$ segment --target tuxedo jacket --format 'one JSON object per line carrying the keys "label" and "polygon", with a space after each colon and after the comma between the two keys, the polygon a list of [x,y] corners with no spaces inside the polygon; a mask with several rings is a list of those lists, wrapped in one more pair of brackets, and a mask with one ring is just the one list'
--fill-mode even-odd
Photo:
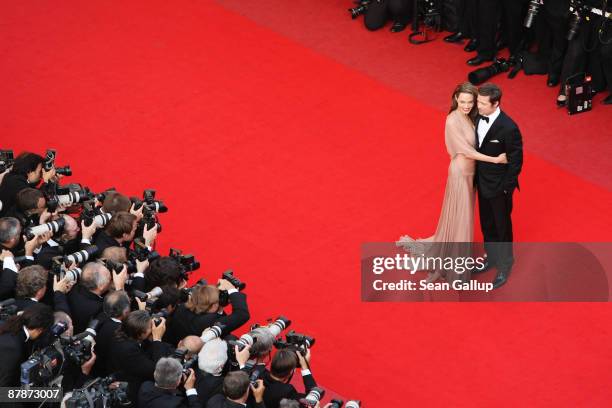
{"label": "tuxedo jacket", "polygon": [[480,161],[476,161],[476,170],[474,182],[483,198],[492,198],[505,193],[511,193],[515,188],[519,188],[518,178],[523,162],[523,150],[521,134],[517,125],[508,115],[501,111],[485,136],[481,145],[479,147],[478,127],[482,119],[477,119],[475,134],[475,145],[478,152],[490,156],[497,156],[506,152],[508,164],[497,164]]}
{"label": "tuxedo jacket", "polygon": [[138,398],[138,408],[200,408],[201,406],[195,394],[188,397],[182,396],[177,390],[167,390],[156,387],[154,382],[150,381],[145,381],[140,388]]}

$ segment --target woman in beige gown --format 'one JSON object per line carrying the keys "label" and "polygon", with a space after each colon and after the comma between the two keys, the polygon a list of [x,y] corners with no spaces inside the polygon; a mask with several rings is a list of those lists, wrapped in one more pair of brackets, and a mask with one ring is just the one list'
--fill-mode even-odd
{"label": "woman in beige gown", "polygon": [[[402,236],[396,244],[414,255],[423,255],[427,257],[450,257],[454,259],[461,257],[472,257],[471,244],[474,232],[474,204],[475,198],[473,181],[475,170],[475,160],[497,163],[507,163],[505,154],[495,157],[487,156],[477,152],[474,146],[475,142],[474,122],[477,115],[477,88],[468,82],[457,86],[452,97],[452,106],[446,120],[445,131],[445,144],[450,157],[450,161],[444,199],[435,235],[422,239],[414,239],[409,236]],[[470,271],[438,269],[430,270],[427,282],[434,282],[442,276],[449,282],[456,280],[464,282],[468,281],[470,277]]]}

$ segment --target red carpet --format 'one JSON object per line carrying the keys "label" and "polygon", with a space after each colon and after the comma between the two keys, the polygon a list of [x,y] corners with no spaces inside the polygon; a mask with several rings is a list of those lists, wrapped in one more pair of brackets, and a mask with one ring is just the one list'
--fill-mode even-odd
{"label": "red carpet", "polygon": [[[362,399],[368,407],[403,406],[606,406],[611,396],[608,379],[612,364],[609,323],[612,313],[607,303],[379,303],[360,302],[360,243],[393,240],[402,234],[425,235],[433,231],[439,211],[447,167],[442,135],[448,93],[465,77],[462,52],[436,43],[414,48],[387,33],[368,33],[344,14],[348,1],[317,2],[226,1],[220,3],[200,1],[166,2],[3,2],[0,10],[2,94],[0,127],[2,146],[39,151],[51,146],[58,150],[58,162],[72,164],[76,180],[97,190],[113,186],[130,194],[140,194],[144,188],[154,188],[171,209],[162,219],[165,228],[159,243],[196,253],[202,264],[202,274],[211,281],[228,267],[247,283],[255,322],[284,313],[294,321],[294,329],[316,336],[312,370],[320,383],[348,397]],[[523,129],[526,150],[521,193],[515,198],[515,237],[521,241],[609,241],[611,207],[609,110],[599,104],[593,112],[570,119],[552,108],[552,90],[545,89],[543,77],[519,77],[514,82],[498,81],[507,90],[503,105]],[[398,74],[390,60],[410,56],[411,64],[401,68],[412,76]]]}

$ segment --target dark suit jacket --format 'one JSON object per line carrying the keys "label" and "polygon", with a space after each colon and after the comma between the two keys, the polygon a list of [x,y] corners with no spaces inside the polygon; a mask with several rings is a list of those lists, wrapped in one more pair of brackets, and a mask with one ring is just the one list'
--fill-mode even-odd
{"label": "dark suit jacket", "polygon": [[138,396],[138,408],[184,408],[191,407],[189,408],[201,407],[196,395],[192,395],[188,397],[183,396],[177,391],[172,391],[156,387],[153,381],[145,381],[140,388]]}
{"label": "dark suit jacket", "polygon": [[111,367],[110,361],[112,354],[111,346],[112,340],[117,329],[121,326],[121,322],[115,322],[110,318],[103,314],[104,317],[100,324],[100,326],[97,331],[95,350],[96,356],[96,361],[92,372],[95,377],[105,377],[111,374]]}
{"label": "dark suit jacket", "polygon": [[15,297],[15,292],[17,277],[17,272],[10,269],[3,269],[2,273],[0,276],[0,301],[6,299]]}
{"label": "dark suit jacket", "polygon": [[118,339],[114,337],[110,344],[111,360],[111,371],[116,372],[118,381],[128,381],[128,397],[135,405],[141,384],[146,381],[152,381],[156,363],[161,358],[171,354],[172,348],[169,344],[157,341],[153,342],[148,342],[141,346],[136,340],[130,339]]}
{"label": "dark suit jacket", "polygon": [[[238,403],[229,400],[225,398],[224,394],[217,394],[210,399],[207,404],[205,408],[244,408],[244,406]],[[247,408],[266,408],[264,402],[258,404],[254,402],[248,405],[247,403]]]}
{"label": "dark suit jacket", "polygon": [[17,195],[22,189],[35,187],[27,182],[27,177],[19,174],[15,174],[11,172],[5,176],[0,187],[0,200],[3,204],[2,209],[1,216],[6,216],[9,209],[15,205]]}
{"label": "dark suit jacket", "polygon": [[20,385],[20,364],[25,361],[29,355],[30,348],[26,343],[26,333],[21,329],[17,334],[7,333],[0,335],[0,387],[12,387]]}
{"label": "dark suit jacket", "polygon": [[[122,246],[115,239],[110,236],[103,230],[95,235],[94,239],[93,244],[97,246],[98,250],[96,256],[99,257],[106,248],[116,246]],[[123,247],[128,247],[129,245],[124,244]]]}
{"label": "dark suit jacket", "polygon": [[73,321],[74,335],[83,332],[87,327],[91,319],[95,318],[102,312],[103,302],[103,298],[91,292],[79,284],[76,284],[68,294],[68,303],[72,313],[71,316]]}
{"label": "dark suit jacket", "polygon": [[[280,382],[275,380],[266,372],[264,379],[265,390],[264,393],[264,401],[267,408],[278,408],[280,401],[284,398],[297,400],[306,396],[306,394],[302,393],[298,393],[294,386],[291,384]],[[311,373],[310,375],[302,376],[306,392],[317,386],[317,385]]]}
{"label": "dark suit jacket", "polygon": [[[476,161],[476,166],[475,183],[481,195],[486,198],[491,198],[502,194],[505,192],[511,193],[515,188],[519,188],[518,177],[521,170],[523,161],[522,138],[518,127],[514,121],[501,110],[500,114],[494,122],[486,135],[480,147],[478,141],[478,132],[476,131],[476,146],[478,151],[483,154],[490,156],[497,156],[503,153],[507,154],[508,164],[497,164],[479,161]],[[482,119],[479,119],[476,124],[477,129]]]}
{"label": "dark suit jacket", "polygon": [[195,386],[198,393],[198,399],[200,402],[201,406],[205,407],[208,403],[209,399],[215,395],[223,393],[223,384],[224,376],[214,376],[210,374],[203,372],[200,370],[196,370],[196,381]]}
{"label": "dark suit jacket", "polygon": [[214,313],[209,313],[197,314],[187,309],[184,304],[179,305],[168,324],[168,328],[163,340],[171,344],[177,344],[180,340],[189,335],[201,335],[202,331],[217,322],[222,323],[226,325],[223,335],[227,335],[244,324],[249,320],[250,316],[245,294],[239,292],[231,293],[229,298],[232,306],[232,313],[229,315]]}

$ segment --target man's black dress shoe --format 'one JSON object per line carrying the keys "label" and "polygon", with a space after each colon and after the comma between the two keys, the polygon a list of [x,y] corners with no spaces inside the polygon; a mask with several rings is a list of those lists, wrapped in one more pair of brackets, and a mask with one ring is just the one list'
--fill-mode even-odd
{"label": "man's black dress shoe", "polygon": [[407,24],[400,22],[394,22],[394,23],[390,29],[391,32],[395,33],[403,31],[407,26]]}
{"label": "man's black dress shoe", "polygon": [[483,263],[482,267],[479,267],[477,266],[472,269],[472,274],[475,274],[482,273],[490,269],[493,265],[489,263],[489,261],[485,259],[484,263]]}
{"label": "man's black dress shoe", "polygon": [[612,93],[606,97],[602,102],[604,104],[608,105],[612,105]]}
{"label": "man's black dress shoe", "polygon": [[478,46],[478,40],[476,39],[470,39],[469,41],[464,48],[464,51],[469,52],[471,52],[476,51],[476,50]]}
{"label": "man's black dress shoe", "polygon": [[477,66],[482,64],[485,62],[489,61],[493,61],[493,58],[489,58],[481,56],[482,55],[477,55],[476,57],[472,58],[467,61],[467,64],[471,66]]}
{"label": "man's black dress shoe", "polygon": [[456,33],[449,35],[444,38],[444,41],[450,43],[456,43],[460,42],[464,39],[467,38],[460,32],[456,32]]}
{"label": "man's black dress shoe", "polygon": [[547,80],[547,86],[550,87],[554,87],[558,85],[559,85],[560,81],[559,75],[549,74]]}
{"label": "man's black dress shoe", "polygon": [[496,289],[502,286],[507,282],[509,273],[510,272],[506,272],[500,271],[496,276],[493,282],[493,289]]}

